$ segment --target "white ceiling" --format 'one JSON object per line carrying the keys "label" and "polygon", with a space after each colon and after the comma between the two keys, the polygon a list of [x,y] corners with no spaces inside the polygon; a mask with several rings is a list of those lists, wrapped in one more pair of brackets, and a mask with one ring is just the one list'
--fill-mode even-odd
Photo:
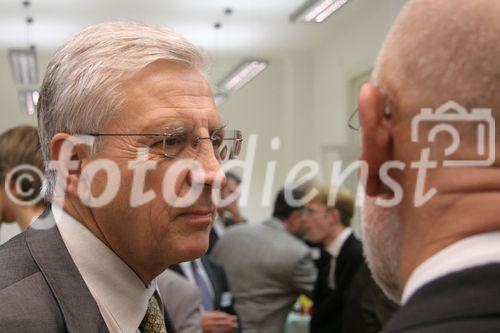
{"label": "white ceiling", "polygon": [[[39,50],[52,52],[68,38],[74,35],[87,26],[99,22],[117,19],[139,20],[149,24],[167,26],[182,34],[196,44],[213,53],[240,54],[260,56],[300,49],[308,49],[326,39],[331,29],[342,29],[345,25],[361,19],[381,4],[381,0],[353,0],[344,8],[322,24],[289,23],[289,15],[306,0],[124,0],[31,0],[32,4],[29,11],[35,20],[31,30],[31,42],[37,45]],[[0,0],[0,50],[15,46],[23,46],[26,42],[26,30],[24,20],[26,13],[21,0]],[[217,31],[212,27],[215,21],[223,22],[222,28]],[[222,11],[228,7],[234,10],[233,15],[225,16]]]}

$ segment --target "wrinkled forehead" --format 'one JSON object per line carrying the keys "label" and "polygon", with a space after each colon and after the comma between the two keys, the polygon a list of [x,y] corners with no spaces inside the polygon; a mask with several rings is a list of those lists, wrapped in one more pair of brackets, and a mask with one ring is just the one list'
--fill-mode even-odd
{"label": "wrinkled forehead", "polygon": [[124,102],[121,109],[121,116],[126,118],[129,123],[127,127],[132,126],[138,130],[152,130],[162,128],[173,123],[198,128],[217,128],[223,125],[219,114],[216,109],[211,89],[206,79],[197,69],[181,64],[163,61],[158,61],[147,66],[137,73],[133,75],[122,85],[121,90]]}

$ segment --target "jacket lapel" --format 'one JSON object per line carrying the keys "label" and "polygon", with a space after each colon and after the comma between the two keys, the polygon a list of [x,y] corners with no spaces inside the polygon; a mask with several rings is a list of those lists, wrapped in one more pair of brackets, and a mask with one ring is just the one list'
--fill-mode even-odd
{"label": "jacket lapel", "polygon": [[27,231],[26,239],[29,250],[34,260],[39,268],[52,292],[58,304],[64,319],[66,328],[68,332],[109,332],[96,303],[79,272],[70,255],[56,226],[50,207],[38,218]]}

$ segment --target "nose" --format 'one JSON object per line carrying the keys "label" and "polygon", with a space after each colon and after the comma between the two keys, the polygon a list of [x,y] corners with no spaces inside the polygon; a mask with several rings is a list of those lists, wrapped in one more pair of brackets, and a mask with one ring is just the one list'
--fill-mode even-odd
{"label": "nose", "polygon": [[191,184],[202,184],[211,187],[218,183],[221,185],[225,184],[226,180],[224,175],[220,161],[216,157],[212,144],[210,140],[201,140],[200,144],[198,157],[197,160],[200,164],[203,172],[200,172],[200,175],[196,175],[191,172],[189,176]]}

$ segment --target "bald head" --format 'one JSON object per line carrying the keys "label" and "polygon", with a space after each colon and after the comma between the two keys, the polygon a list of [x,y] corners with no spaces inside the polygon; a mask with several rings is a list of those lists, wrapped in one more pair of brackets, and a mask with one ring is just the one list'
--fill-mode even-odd
{"label": "bald head", "polygon": [[415,114],[423,107],[436,107],[449,100],[453,100],[468,108],[479,107],[487,107],[496,110],[496,115],[500,115],[500,95],[497,90],[500,85],[500,44],[497,39],[500,34],[500,1],[484,0],[410,0],[401,13],[388,36],[380,54],[374,73],[374,81],[382,88],[399,112],[403,114]]}

